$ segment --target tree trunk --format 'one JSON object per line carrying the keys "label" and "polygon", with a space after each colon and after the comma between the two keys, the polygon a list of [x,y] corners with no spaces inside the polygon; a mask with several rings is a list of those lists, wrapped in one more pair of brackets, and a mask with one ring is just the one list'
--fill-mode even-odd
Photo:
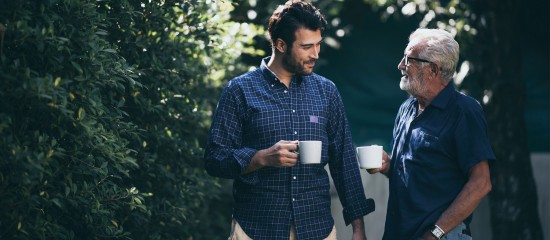
{"label": "tree trunk", "polygon": [[526,88],[521,73],[521,53],[519,19],[520,1],[514,0],[488,0],[478,2],[480,16],[487,22],[485,26],[480,25],[476,42],[480,42],[479,60],[484,62],[476,65],[480,80],[480,85],[484,90],[484,103],[487,99],[485,107],[488,123],[489,134],[497,159],[491,170],[493,187],[492,191],[489,195],[493,239],[504,240],[509,239],[517,240],[542,239],[542,230],[538,214],[537,195],[527,143],[527,133],[525,119],[525,110]]}

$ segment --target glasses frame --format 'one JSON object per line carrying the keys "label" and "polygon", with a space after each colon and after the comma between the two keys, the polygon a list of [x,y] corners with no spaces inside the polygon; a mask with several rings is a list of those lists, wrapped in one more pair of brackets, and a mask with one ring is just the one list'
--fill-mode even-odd
{"label": "glasses frame", "polygon": [[409,60],[413,60],[421,62],[436,64],[434,62],[424,59],[412,57],[406,55],[405,54],[403,58],[404,60],[405,66],[408,66]]}

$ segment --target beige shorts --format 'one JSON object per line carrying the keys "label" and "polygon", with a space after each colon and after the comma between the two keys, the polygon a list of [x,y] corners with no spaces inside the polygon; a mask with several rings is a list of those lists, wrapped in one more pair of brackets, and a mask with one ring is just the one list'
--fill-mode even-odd
{"label": "beige shorts", "polygon": [[[228,240],[252,240],[243,230],[237,222],[233,219],[232,222],[231,232],[229,237]],[[336,240],[336,230],[334,226],[331,232],[327,238],[324,239],[326,240]],[[290,240],[295,240],[296,238],[295,231],[293,226],[291,223],[290,236]]]}

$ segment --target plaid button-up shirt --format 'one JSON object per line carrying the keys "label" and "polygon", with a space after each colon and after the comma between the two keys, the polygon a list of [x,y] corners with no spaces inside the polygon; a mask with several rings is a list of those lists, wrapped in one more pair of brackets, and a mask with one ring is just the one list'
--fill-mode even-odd
{"label": "plaid button-up shirt", "polygon": [[[235,203],[233,216],[247,234],[254,239],[289,239],[290,223],[294,224],[298,239],[322,239],[329,235],[334,224],[331,214],[330,182],[324,166],[328,163],[331,175],[343,206],[343,213],[346,224],[357,218],[374,211],[374,202],[365,198],[364,191],[343,103],[335,85],[327,79],[314,73],[306,76],[294,77],[288,89],[266,66],[267,58],[262,61],[260,68],[249,72],[230,81],[223,91],[216,110],[209,135],[207,148],[205,154],[205,167],[212,176],[234,179],[233,192]],[[244,175],[240,175],[248,166],[253,155],[259,150],[268,148],[281,140],[322,140],[322,163],[303,165],[299,163],[292,167],[265,167]]]}

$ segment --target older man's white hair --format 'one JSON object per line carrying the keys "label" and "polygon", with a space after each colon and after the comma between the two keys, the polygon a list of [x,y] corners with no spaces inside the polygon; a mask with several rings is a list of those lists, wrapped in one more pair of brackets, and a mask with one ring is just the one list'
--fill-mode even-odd
{"label": "older man's white hair", "polygon": [[432,61],[440,67],[442,79],[448,81],[452,80],[454,76],[458,62],[459,54],[459,44],[449,32],[441,29],[428,29],[420,28],[413,32],[409,37],[409,46],[417,45],[421,47],[421,52],[419,53],[419,57]]}

